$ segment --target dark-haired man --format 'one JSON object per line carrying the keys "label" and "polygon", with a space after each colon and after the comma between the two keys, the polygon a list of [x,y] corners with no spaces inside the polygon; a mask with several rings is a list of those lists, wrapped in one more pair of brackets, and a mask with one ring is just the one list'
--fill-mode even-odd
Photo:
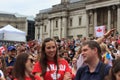
{"label": "dark-haired man", "polygon": [[10,46],[8,47],[8,51],[7,55],[8,55],[5,59],[6,64],[7,68],[9,66],[13,66],[15,62],[16,58],[15,60],[16,53],[16,49],[15,46]]}
{"label": "dark-haired man", "polygon": [[16,58],[16,50],[15,46],[9,46],[8,49],[7,55],[9,55],[5,58],[6,66],[6,77],[7,75],[6,79],[8,80],[12,80],[13,79],[12,72],[14,64],[16,60],[15,56]]}
{"label": "dark-haired man", "polygon": [[111,68],[109,65],[105,65],[101,60],[101,49],[99,45],[96,41],[86,41],[88,42],[84,42],[82,45],[82,51],[81,55],[82,53],[84,63],[86,63],[86,66],[84,66],[78,69],[75,79],[76,80],[104,80],[104,78],[108,75],[109,71],[110,67]]}

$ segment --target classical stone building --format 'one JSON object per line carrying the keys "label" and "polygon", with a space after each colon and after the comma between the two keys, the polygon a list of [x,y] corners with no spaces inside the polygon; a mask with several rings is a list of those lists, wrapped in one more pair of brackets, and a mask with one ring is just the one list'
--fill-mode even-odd
{"label": "classical stone building", "polygon": [[47,37],[53,37],[57,38],[57,37],[61,38],[84,37],[94,36],[94,27],[98,26],[105,25],[107,30],[111,29],[112,28],[116,28],[117,30],[116,32],[120,33],[120,0],[61,0],[61,3],[56,5],[53,5],[52,8],[47,9],[43,10],[40,10],[40,11],[36,16],[35,22],[36,26],[36,39],[42,38],[43,39]]}
{"label": "classical stone building", "polygon": [[15,27],[16,28],[21,30],[27,33],[26,36],[26,40],[31,40],[32,38],[32,41],[35,37],[35,25],[34,27],[35,22],[33,17],[29,17],[17,14],[2,12],[0,12],[0,27],[1,29],[4,25],[5,26],[9,24]]}

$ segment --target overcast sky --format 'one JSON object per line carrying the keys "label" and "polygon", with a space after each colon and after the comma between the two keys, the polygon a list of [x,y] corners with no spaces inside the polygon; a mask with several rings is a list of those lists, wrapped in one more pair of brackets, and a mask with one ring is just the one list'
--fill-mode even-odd
{"label": "overcast sky", "polygon": [[51,8],[53,6],[51,5],[59,4],[61,0],[0,0],[0,13],[2,10],[2,12],[17,13],[24,15],[29,15],[27,16],[31,15],[35,16],[38,12],[39,14],[39,10],[40,10],[48,8]]}

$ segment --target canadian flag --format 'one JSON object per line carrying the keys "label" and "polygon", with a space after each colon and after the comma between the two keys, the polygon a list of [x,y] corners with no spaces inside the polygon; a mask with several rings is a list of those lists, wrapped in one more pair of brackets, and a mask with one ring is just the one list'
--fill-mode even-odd
{"label": "canadian flag", "polygon": [[104,35],[105,31],[105,26],[99,26],[95,27],[95,35],[96,37],[100,37]]}
{"label": "canadian flag", "polygon": [[1,46],[0,49],[0,55],[7,49],[3,46]]}

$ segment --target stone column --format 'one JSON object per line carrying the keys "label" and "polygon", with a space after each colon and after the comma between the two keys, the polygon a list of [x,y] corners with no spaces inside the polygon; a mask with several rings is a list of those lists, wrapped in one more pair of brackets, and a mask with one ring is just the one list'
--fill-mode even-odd
{"label": "stone column", "polygon": [[39,29],[39,24],[36,20],[35,25],[35,39],[38,40],[39,38],[39,33],[38,35]]}
{"label": "stone column", "polygon": [[95,35],[95,31],[94,30],[97,25],[97,13],[95,8],[94,12],[94,16],[93,14],[94,18],[94,23],[93,32],[94,37]]}
{"label": "stone column", "polygon": [[39,38],[43,39],[43,25],[40,25],[40,37]]}
{"label": "stone column", "polygon": [[97,13],[95,8],[94,13],[94,27],[98,26],[97,25]]}
{"label": "stone column", "polygon": [[48,37],[51,37],[51,20],[49,18],[48,25]]}
{"label": "stone column", "polygon": [[51,19],[51,38],[53,38],[53,31],[54,27],[53,29],[54,24],[53,23],[53,19]]}
{"label": "stone column", "polygon": [[43,27],[44,25],[42,20],[39,24],[39,29],[40,29],[38,33],[40,36],[39,38],[43,39]]}
{"label": "stone column", "polygon": [[67,38],[67,17],[63,17],[62,20],[63,33],[63,37],[62,35],[63,38]]}
{"label": "stone column", "polygon": [[61,38],[61,30],[62,26],[61,22],[61,18],[59,18],[58,21],[58,36],[60,40]]}
{"label": "stone column", "polygon": [[86,10],[86,37],[90,36],[89,35],[89,14]]}
{"label": "stone column", "polygon": [[88,22],[89,20],[88,25],[88,35],[91,36],[90,34],[94,34],[94,10],[89,10],[88,13]]}
{"label": "stone column", "polygon": [[35,39],[38,40],[38,28],[39,27],[35,26]]}
{"label": "stone column", "polygon": [[37,38],[40,39],[40,25],[38,25],[37,28]]}
{"label": "stone column", "polygon": [[110,7],[108,7],[108,20],[107,29],[110,30],[111,28],[111,14]]}
{"label": "stone column", "polygon": [[120,5],[119,3],[117,10],[117,30],[120,35]]}

